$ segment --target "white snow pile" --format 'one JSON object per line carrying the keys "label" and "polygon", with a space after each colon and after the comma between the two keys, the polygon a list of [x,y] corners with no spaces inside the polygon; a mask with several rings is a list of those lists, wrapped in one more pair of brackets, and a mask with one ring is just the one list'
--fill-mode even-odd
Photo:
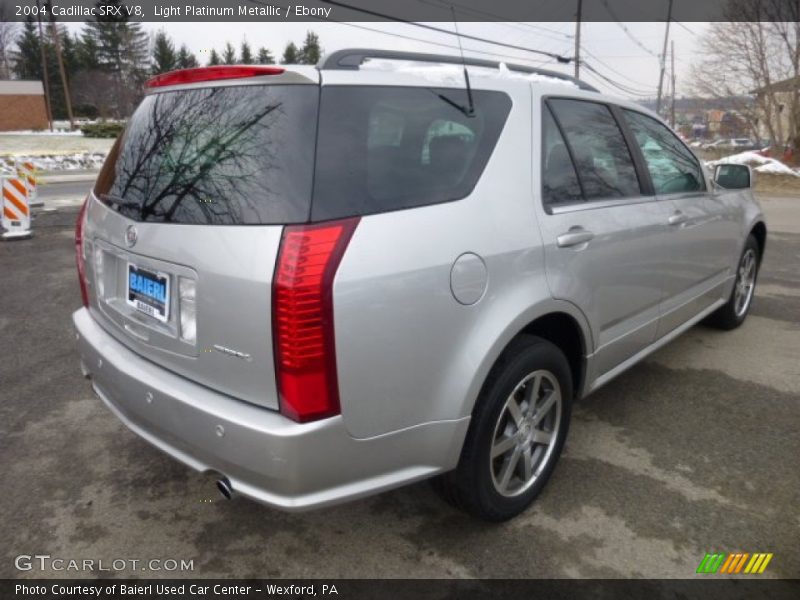
{"label": "white snow pile", "polygon": [[84,170],[99,170],[106,158],[108,152],[80,152],[76,153],[29,156],[0,157],[0,170],[13,170],[15,161],[22,162],[29,161],[33,163],[37,171],[61,171]]}
{"label": "white snow pile", "polygon": [[[410,61],[402,61],[371,59],[359,67],[363,70],[378,71],[384,71],[415,76],[436,83],[464,86],[463,66],[455,64],[435,63],[430,64]],[[511,70],[502,61],[497,68],[474,66],[467,65],[469,75],[497,79],[519,79],[543,83],[564,85],[576,88],[576,84],[569,80],[533,73],[527,73]]]}
{"label": "white snow pile", "polygon": [[8,136],[17,136],[15,135],[26,136],[36,135],[45,136],[81,136],[83,135],[80,129],[73,130],[57,128],[52,131],[48,130],[25,130],[3,131],[1,135]]}
{"label": "white snow pile", "polygon": [[744,152],[725,157],[717,160],[706,163],[712,168],[719,164],[742,164],[751,166],[753,170],[759,173],[786,175],[800,177],[800,172],[773,158],[763,156],[753,151]]}

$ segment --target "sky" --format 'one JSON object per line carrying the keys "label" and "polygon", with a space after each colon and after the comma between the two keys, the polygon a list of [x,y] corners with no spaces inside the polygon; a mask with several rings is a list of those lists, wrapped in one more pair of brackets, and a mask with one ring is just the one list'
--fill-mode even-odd
{"label": "sky", "polygon": [[[318,33],[324,52],[350,47],[367,47],[453,54],[458,54],[456,37],[401,23],[338,23],[311,21],[275,23],[218,23],[146,22],[143,27],[152,34],[163,28],[179,46],[184,43],[195,53],[202,64],[206,62],[211,48],[221,50],[228,40],[237,48],[244,37],[254,50],[265,45],[278,59],[289,40],[300,45],[308,29]],[[635,93],[626,93],[584,71],[580,76],[606,93],[631,98],[643,95],[656,96],[660,65],[658,56],[662,51],[665,23],[642,22],[616,23],[591,22],[582,24],[581,36],[582,58],[601,73]],[[574,54],[575,23],[497,23],[459,22],[460,33],[570,56]],[[691,94],[690,66],[700,55],[700,41],[708,23],[671,23],[669,38],[675,42],[676,86],[678,96]],[[465,55],[538,66],[572,73],[574,66],[557,64],[554,60],[525,52],[463,39]],[[450,23],[434,23],[436,27],[453,29]],[[70,29],[80,29],[80,23],[71,23]]]}

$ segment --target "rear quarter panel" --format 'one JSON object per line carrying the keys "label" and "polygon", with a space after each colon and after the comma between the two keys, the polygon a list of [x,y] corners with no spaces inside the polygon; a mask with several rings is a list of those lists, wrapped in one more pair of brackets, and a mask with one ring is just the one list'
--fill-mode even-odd
{"label": "rear quarter panel", "polygon": [[[339,267],[334,288],[334,304],[339,385],[343,419],[349,432],[357,438],[370,437],[432,421],[457,419],[469,415],[484,379],[507,342],[541,311],[551,311],[556,303],[550,299],[543,271],[543,255],[531,197],[531,117],[530,90],[520,86],[520,93],[510,93],[514,106],[488,165],[472,194],[460,201],[362,218]],[[467,251],[481,256],[488,270],[488,285],[481,299],[473,305],[458,304],[451,291],[450,275],[454,260]]]}

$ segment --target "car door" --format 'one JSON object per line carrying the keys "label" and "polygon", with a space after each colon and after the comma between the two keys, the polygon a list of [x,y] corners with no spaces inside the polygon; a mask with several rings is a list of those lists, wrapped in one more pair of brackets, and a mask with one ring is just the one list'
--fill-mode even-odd
{"label": "car door", "polygon": [[661,307],[661,320],[657,336],[664,335],[698,314],[721,298],[728,278],[732,273],[738,230],[734,204],[727,201],[723,195],[710,192],[703,169],[696,157],[666,125],[651,117],[636,111],[626,109],[622,112],[636,140],[648,169],[658,201],[668,207],[670,233],[668,246],[670,254],[663,275],[664,296]]}
{"label": "car door", "polygon": [[547,281],[554,297],[572,302],[584,312],[592,330],[594,352],[588,383],[607,373],[653,342],[656,334],[662,290],[661,272],[664,266],[664,246],[668,232],[667,215],[652,195],[642,165],[636,166],[637,155],[631,153],[617,119],[605,103],[570,98],[549,98],[542,106],[542,215],[539,220],[544,243]]}

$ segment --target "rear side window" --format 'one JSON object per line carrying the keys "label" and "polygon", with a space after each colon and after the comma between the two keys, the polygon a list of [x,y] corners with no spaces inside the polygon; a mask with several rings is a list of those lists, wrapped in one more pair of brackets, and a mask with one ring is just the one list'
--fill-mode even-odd
{"label": "rear side window", "polygon": [[620,128],[608,107],[595,102],[567,99],[550,99],[548,103],[558,122],[569,146],[582,185],[586,200],[622,198],[642,195],[633,160]]}
{"label": "rear side window", "polygon": [[542,188],[543,198],[545,205],[550,206],[557,204],[571,203],[583,201],[583,197],[575,168],[564,140],[548,107],[544,106],[543,115],[543,165]]}
{"label": "rear side window", "polygon": [[490,91],[473,91],[475,114],[467,117],[457,106],[467,106],[466,92],[456,89],[345,86],[329,86],[322,89],[321,98],[312,219],[318,221],[356,215],[366,215],[457,200],[468,195],[476,185],[497,142],[511,107],[511,100],[505,93]]}
{"label": "rear side window", "polygon": [[98,198],[122,214],[136,220],[193,224],[275,224],[307,221],[310,211],[319,87],[314,85],[229,86],[156,93],[146,97],[130,120],[124,136],[106,161],[95,188]]}
{"label": "rear side window", "polygon": [[692,153],[666,126],[647,116],[631,110],[622,110],[641,149],[657,194],[681,193],[705,190],[705,182],[699,162]]}

